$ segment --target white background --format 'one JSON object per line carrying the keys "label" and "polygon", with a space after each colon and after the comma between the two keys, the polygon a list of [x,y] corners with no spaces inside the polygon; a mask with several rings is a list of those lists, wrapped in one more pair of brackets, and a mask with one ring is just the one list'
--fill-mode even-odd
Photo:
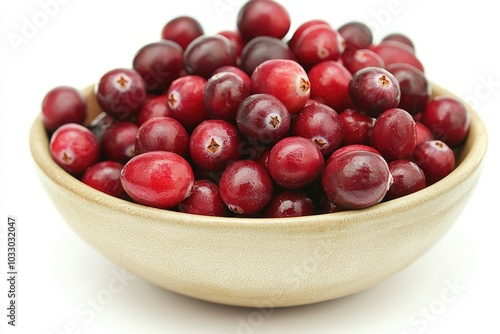
{"label": "white background", "polygon": [[[482,179],[460,218],[442,241],[427,254],[410,267],[373,288],[352,296],[315,305],[275,310],[256,310],[217,305],[187,298],[158,288],[137,277],[125,277],[121,292],[115,293],[94,312],[88,303],[105,294],[120,269],[88,246],[69,229],[47,198],[36,176],[28,147],[28,129],[40,110],[41,101],[48,90],[62,84],[82,88],[98,80],[103,73],[115,67],[130,67],[133,55],[140,46],[158,39],[163,25],[173,17],[183,14],[191,15],[201,21],[207,34],[234,28],[238,9],[243,0],[123,1],[67,0],[52,8],[51,16],[43,23],[43,0],[4,1],[0,1],[0,72],[1,176],[0,235],[3,239],[0,257],[0,324],[2,333],[220,333],[366,333],[374,334],[433,333],[500,333],[498,317],[500,293],[499,282],[500,229],[498,215],[498,154],[500,116],[499,16],[488,0],[477,0],[452,4],[448,1],[411,0],[340,1],[332,2],[309,0],[287,4],[292,20],[292,30],[304,21],[315,18],[325,19],[335,27],[354,19],[371,24],[377,41],[390,32],[403,32],[413,39],[419,57],[425,66],[428,78],[466,99],[474,106],[489,128],[490,147]],[[6,326],[7,303],[5,234],[8,214],[18,218],[18,327]],[[22,44],[15,47],[7,36],[22,35],[24,25],[34,20],[45,25],[32,32]]]}

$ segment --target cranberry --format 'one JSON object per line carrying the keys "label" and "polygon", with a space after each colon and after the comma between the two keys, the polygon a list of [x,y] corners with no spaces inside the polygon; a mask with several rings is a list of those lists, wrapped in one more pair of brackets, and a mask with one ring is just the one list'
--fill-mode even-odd
{"label": "cranberry", "polygon": [[81,93],[73,87],[63,86],[59,86],[49,91],[45,96],[42,103],[42,117],[43,123],[47,131],[52,132],[54,131],[63,124],[72,123],[83,124],[87,116],[87,105]]}
{"label": "cranberry", "polygon": [[381,57],[374,52],[370,50],[366,49],[358,49],[353,52],[349,55],[345,57],[344,62],[344,66],[353,74],[359,70],[368,67],[383,67],[384,69],[385,65]]}
{"label": "cranberry", "polygon": [[347,109],[338,114],[342,122],[344,130],[344,135],[342,143],[342,146],[357,144],[369,145],[369,142],[372,130],[375,123],[375,119],[371,117],[361,113],[354,109]]}
{"label": "cranberry", "polygon": [[432,140],[423,142],[417,145],[412,155],[411,160],[413,161],[421,168],[425,175],[427,185],[431,185],[440,180],[452,172],[455,167],[455,159],[453,151],[450,147],[440,140]]}
{"label": "cranberry", "polygon": [[124,166],[123,164],[113,161],[101,161],[87,168],[82,177],[82,182],[95,189],[118,198],[125,198],[126,194],[122,186],[120,178],[121,171]]}
{"label": "cranberry", "polygon": [[344,24],[337,30],[344,39],[346,43],[345,54],[348,56],[353,52],[358,49],[365,49],[371,46],[373,39],[373,35],[371,30],[365,23],[355,21],[351,21]]}
{"label": "cranberry", "polygon": [[229,165],[223,172],[220,179],[219,188],[221,197],[230,210],[238,214],[252,215],[257,213],[267,206],[272,198],[273,192],[273,183],[268,173],[262,165],[252,160],[238,160]]}
{"label": "cranberry", "polygon": [[149,119],[155,117],[165,117],[170,116],[170,111],[167,105],[168,96],[166,94],[162,94],[151,99],[144,104],[137,116],[136,121],[136,125],[140,126]]}
{"label": "cranberry", "polygon": [[264,211],[264,216],[268,218],[274,218],[295,217],[306,216],[314,214],[314,207],[312,199],[302,192],[289,190],[285,190],[273,197],[271,201]]}
{"label": "cranberry", "polygon": [[251,76],[255,68],[266,60],[277,59],[284,59],[295,60],[295,57],[293,53],[289,48],[286,43],[279,39],[272,37],[264,36],[260,36],[254,38],[246,44],[242,52],[240,68],[246,73]]}
{"label": "cranberry", "polygon": [[388,161],[404,159],[409,159],[416,146],[416,131],[415,122],[410,114],[405,110],[398,108],[392,108],[383,112],[377,119],[373,128],[370,140],[370,145],[378,151]]}
{"label": "cranberry", "polygon": [[236,74],[244,81],[244,85],[248,87],[250,87],[251,83],[251,80],[249,75],[238,67],[234,66],[222,66],[214,71],[213,75],[223,72],[230,72]]}
{"label": "cranberry", "polygon": [[126,163],[131,158],[135,155],[135,143],[138,127],[135,123],[128,121],[119,121],[112,124],[104,133],[102,141],[102,147],[107,159],[122,163]]}
{"label": "cranberry", "polygon": [[228,210],[220,195],[219,189],[218,185],[211,181],[203,179],[204,180],[195,180],[192,189],[191,195],[184,200],[179,206],[179,212],[209,216],[218,216],[222,217],[227,216]]}
{"label": "cranberry", "polygon": [[191,17],[187,16],[181,16],[171,20],[165,24],[161,34],[163,39],[173,41],[177,43],[184,49],[196,38],[204,34],[203,28],[197,20]]}
{"label": "cranberry", "polygon": [[322,182],[324,190],[329,199],[337,206],[344,209],[360,209],[372,206],[378,203],[383,199],[392,183],[392,177],[386,161],[378,154],[364,150],[346,152],[327,164],[322,177]]}
{"label": "cranberry", "polygon": [[234,122],[236,117],[236,113],[240,104],[250,95],[250,85],[239,75],[233,72],[219,72],[215,74],[207,81],[204,92],[204,100],[205,106],[211,118],[225,120],[229,122]]}
{"label": "cranberry", "polygon": [[269,157],[269,172],[276,183],[286,189],[298,189],[306,186],[314,181],[319,175],[323,169],[324,165],[324,158],[318,146],[308,139],[296,136],[291,136],[282,139],[275,144],[272,148]]}
{"label": "cranberry", "polygon": [[415,67],[420,71],[424,72],[424,68],[422,64],[416,56],[415,57],[414,50],[410,47],[400,42],[387,40],[381,42],[377,45],[370,47],[370,49],[379,55],[383,60],[386,66],[396,63],[405,63],[411,65]]}
{"label": "cranberry", "polygon": [[307,21],[301,24],[295,31],[288,43],[289,48],[292,50],[294,49],[296,44],[298,40],[302,38],[303,33],[309,28],[313,26],[320,25],[322,25],[331,28],[330,24],[327,22],[323,20],[319,19],[315,19],[313,20]]}
{"label": "cranberry", "polygon": [[386,67],[387,70],[393,74],[398,81],[401,92],[401,97],[399,107],[409,112],[410,114],[414,115],[424,110],[429,100],[431,93],[431,87],[424,73],[413,66],[407,64],[399,63],[397,64],[392,64]]}
{"label": "cranberry", "polygon": [[126,163],[121,173],[121,181],[124,189],[131,198],[137,203],[154,207],[166,209],[173,208],[179,205],[191,192],[194,181],[194,175],[191,167],[186,160],[176,153],[164,151],[152,151],[134,157]]}
{"label": "cranberry", "polygon": [[385,110],[398,107],[400,100],[401,93],[398,81],[392,74],[383,68],[375,67],[367,67],[356,72],[353,76],[352,80],[349,84],[348,91],[352,102],[357,109],[369,113],[372,117],[377,117]]}
{"label": "cranberry", "polygon": [[200,167],[207,171],[221,171],[230,163],[240,158],[240,150],[241,141],[237,130],[235,126],[223,120],[207,120],[198,125],[193,131],[189,143],[189,149],[192,160]]}
{"label": "cranberry", "polygon": [[351,144],[353,145],[349,145],[341,147],[332,153],[325,163],[325,165],[327,165],[332,161],[336,159],[342,155],[353,151],[367,151],[376,154],[381,155],[377,150],[370,146],[361,144]]}
{"label": "cranberry", "polygon": [[256,161],[265,167],[266,170],[269,171],[269,156],[271,149],[272,148],[266,148],[266,149],[259,153],[255,160]]}
{"label": "cranberry", "polygon": [[164,151],[170,151],[178,154],[184,157],[188,157],[189,141],[189,135],[183,126],[176,120],[170,117],[156,117],[148,120],[140,126],[137,132],[135,142],[135,148],[136,154],[141,154],[150,151],[155,151],[159,150]]}
{"label": "cranberry", "polygon": [[237,31],[224,30],[217,33],[218,34],[225,37],[229,40],[232,45],[236,55],[237,61],[241,56],[241,54],[244,47],[246,43],[243,39],[240,33]]}
{"label": "cranberry", "polygon": [[416,145],[420,144],[422,142],[435,139],[430,129],[425,126],[425,125],[418,121],[415,122],[416,128]]}
{"label": "cranberry", "polygon": [[115,118],[123,120],[132,116],[138,113],[145,102],[147,96],[146,91],[146,84],[143,78],[137,71],[130,69],[118,68],[110,71],[103,75],[98,83],[96,95],[97,100],[102,109]]}
{"label": "cranberry", "polygon": [[396,160],[388,163],[389,169],[394,181],[387,193],[384,199],[389,200],[405,196],[409,194],[413,193],[426,187],[426,180],[423,171],[414,162],[407,160]]}
{"label": "cranberry", "polygon": [[208,79],[217,68],[224,66],[232,66],[236,65],[236,54],[233,46],[227,38],[220,35],[214,35],[210,36],[200,36],[190,43],[184,53],[184,66],[187,74],[196,75]]}
{"label": "cranberry", "polygon": [[66,171],[74,175],[78,175],[84,172],[90,166],[94,164],[98,161],[100,154],[100,148],[98,140],[92,132],[82,125],[75,123],[68,123],[60,126],[52,135],[50,142],[50,153],[55,162]]}
{"label": "cranberry", "polygon": [[438,139],[444,142],[452,148],[454,148],[461,144],[465,139],[469,131],[471,121],[469,112],[463,103],[456,99],[451,97],[439,96],[441,97],[436,97],[428,103],[422,115],[422,123],[430,129],[436,139]]}
{"label": "cranberry", "polygon": [[180,72],[183,68],[183,50],[180,45],[173,41],[163,40],[163,41],[148,44],[139,49],[133,60],[133,68],[141,75],[145,82],[147,91],[150,92],[163,93],[168,89],[172,81],[176,79],[180,76]]}
{"label": "cranberry", "polygon": [[394,33],[387,35],[381,40],[384,41],[394,41],[402,43],[410,47],[413,51],[415,50],[415,46],[412,40],[407,36],[403,34],[399,33]]}
{"label": "cranberry", "polygon": [[256,145],[260,144],[267,146],[272,145],[287,134],[290,127],[291,119],[290,115],[285,106],[281,101],[272,95],[266,94],[253,94],[246,98],[241,104],[237,112],[236,119],[236,123],[239,130],[242,134],[251,144]]}
{"label": "cranberry", "polygon": [[326,105],[319,103],[313,103],[302,109],[302,110],[295,119],[292,131],[293,135],[307,138],[314,142],[320,149],[321,153],[325,156],[329,155],[341,145],[344,135],[344,129],[342,121],[336,111]]}
{"label": "cranberry", "polygon": [[326,61],[316,65],[308,71],[308,75],[311,85],[311,98],[319,101],[339,112],[352,106],[348,91],[349,84],[352,79],[352,75],[341,63],[333,61]]}
{"label": "cranberry", "polygon": [[247,41],[259,36],[268,36],[282,39],[286,35],[290,28],[290,17],[286,9],[277,2],[269,0],[254,0],[252,1],[248,1],[244,6],[240,8],[237,19],[237,27],[243,38]]}
{"label": "cranberry", "polygon": [[251,77],[251,91],[255,94],[269,94],[274,96],[280,100],[291,114],[298,113],[309,99],[310,95],[310,89],[311,85],[306,72],[298,63],[292,60],[276,59],[272,59],[264,62],[255,69]]}

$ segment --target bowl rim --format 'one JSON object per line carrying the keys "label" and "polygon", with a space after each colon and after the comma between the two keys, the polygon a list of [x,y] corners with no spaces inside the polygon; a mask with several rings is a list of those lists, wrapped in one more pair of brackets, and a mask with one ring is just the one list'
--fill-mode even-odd
{"label": "bowl rim", "polygon": [[[165,209],[150,207],[114,197],[101,192],[88,186],[61,168],[52,158],[49,151],[49,137],[44,128],[41,113],[35,118],[29,132],[29,145],[32,157],[39,170],[53,182],[87,201],[106,208],[152,221],[203,228],[212,227],[236,229],[266,229],[301,228],[305,226],[309,229],[328,225],[340,227],[345,225],[346,221],[350,224],[369,222],[371,217],[383,215],[388,212],[405,211],[437,197],[462,183],[476,170],[480,168],[487,151],[488,141],[485,125],[477,113],[464,101],[455,95],[435,84],[432,84],[432,96],[449,96],[459,99],[469,110],[471,118],[471,125],[469,134],[461,149],[456,168],[445,178],[421,190],[404,197],[380,203],[364,209],[350,210],[334,213],[318,214],[309,216],[286,218],[265,218],[215,217],[184,213]],[[95,98],[93,86],[80,90],[87,100]]]}

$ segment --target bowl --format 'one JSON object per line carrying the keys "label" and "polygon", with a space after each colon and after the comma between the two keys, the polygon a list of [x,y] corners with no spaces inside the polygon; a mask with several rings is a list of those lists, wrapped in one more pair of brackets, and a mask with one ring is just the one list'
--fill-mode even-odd
{"label": "bowl", "polygon": [[[460,215],[479,180],[487,147],[487,136],[484,124],[475,112],[468,106],[471,116],[471,130],[457,160],[457,168],[441,181],[413,194],[364,209],[296,218],[267,219],[263,218],[225,218],[194,215],[148,207],[112,197],[91,188],[67,173],[52,160],[49,151],[49,140],[40,116],[34,121],[30,133],[30,147],[40,181],[51,200],[69,226],[90,245],[114,263],[156,285],[181,294],[207,301],[230,305],[252,307],[282,307],[309,304],[342,297],[367,289],[407,267],[428,251],[444,236]],[[82,90],[89,107],[89,120],[100,112],[92,87]],[[437,85],[433,85],[433,96],[453,95]]]}

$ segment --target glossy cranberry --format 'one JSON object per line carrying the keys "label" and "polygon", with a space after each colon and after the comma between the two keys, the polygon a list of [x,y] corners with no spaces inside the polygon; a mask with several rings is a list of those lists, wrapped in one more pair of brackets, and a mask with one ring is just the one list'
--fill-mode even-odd
{"label": "glossy cranberry", "polygon": [[146,89],[148,92],[163,93],[168,89],[172,81],[176,79],[180,76],[180,72],[183,68],[183,50],[181,46],[174,41],[163,40],[163,41],[148,44],[139,49],[133,60],[133,67],[142,77],[146,84]]}
{"label": "glossy cranberry", "polygon": [[455,167],[455,157],[452,149],[442,141],[437,140],[423,142],[416,146],[411,158],[421,169],[425,175],[427,185],[431,185],[440,180],[452,172]]}
{"label": "glossy cranberry", "polygon": [[79,91],[72,87],[66,86],[59,86],[49,91],[45,96],[42,103],[42,121],[47,131],[52,132],[54,131],[63,124],[72,123],[83,124],[87,116],[87,106],[82,94]]}
{"label": "glossy cranberry", "polygon": [[142,154],[136,156],[126,163],[121,173],[121,181],[124,189],[131,198],[137,203],[158,208],[169,209],[178,206],[184,199],[190,195],[194,181],[194,175],[191,167],[186,160],[176,153],[164,151],[153,151]]}
{"label": "glossy cranberry", "polygon": [[344,211],[344,209],[340,208],[333,203],[327,196],[323,196],[320,201],[319,213],[323,214],[339,212]]}
{"label": "glossy cranberry", "polygon": [[126,194],[122,186],[120,178],[121,171],[124,166],[123,164],[113,161],[101,161],[87,168],[82,177],[81,181],[91,187],[112,196],[119,198],[124,198]]}
{"label": "glossy cranberry", "polygon": [[96,97],[98,102],[102,109],[112,116],[118,119],[123,120],[137,114],[140,110],[145,102],[147,96],[146,91],[146,83],[140,74],[136,71],[132,69],[119,68],[110,71],[103,75],[99,81],[97,86]]}
{"label": "glossy cranberry", "polygon": [[229,40],[232,45],[236,55],[237,61],[241,56],[241,54],[244,47],[246,43],[239,32],[237,31],[225,30],[217,33],[218,34],[225,37]]}
{"label": "glossy cranberry", "polygon": [[236,65],[236,53],[232,44],[227,38],[220,35],[205,36],[205,35],[197,38],[189,44],[184,53],[184,67],[187,74],[197,75],[207,79],[211,76],[216,69],[223,66],[232,66]]}
{"label": "glossy cranberry", "polygon": [[352,106],[348,90],[349,83],[352,79],[352,75],[341,63],[333,61],[326,61],[316,65],[308,71],[308,75],[311,85],[311,98],[319,101],[329,106],[338,112],[343,110]]}
{"label": "glossy cranberry", "polygon": [[338,28],[338,31],[344,39],[346,44],[345,53],[348,56],[356,50],[361,49],[365,49],[371,46],[373,39],[373,35],[371,29],[365,24],[361,22],[355,21],[351,21],[344,24]]}
{"label": "glossy cranberry", "polygon": [[282,39],[286,35],[290,28],[290,17],[287,11],[283,6],[276,2],[271,0],[254,0],[248,2],[240,8],[237,19],[237,26],[239,31],[243,38],[247,41],[259,36],[268,36]]}
{"label": "glossy cranberry", "polygon": [[96,137],[99,143],[101,143],[103,138],[104,134],[107,130],[113,123],[117,122],[118,121],[105,112],[101,112],[98,116],[91,121],[87,127]]}
{"label": "glossy cranberry", "polygon": [[197,126],[192,132],[189,143],[189,150],[192,160],[203,169],[209,171],[221,171],[231,162],[238,160],[241,154],[240,151],[241,141],[236,127],[230,123],[222,120],[206,120]]}
{"label": "glossy cranberry", "polygon": [[467,136],[470,126],[470,114],[463,103],[454,98],[441,96],[442,97],[436,97],[428,103],[422,115],[422,123],[430,129],[436,139],[438,139],[444,142],[453,149],[463,142]]}
{"label": "glossy cranberry", "polygon": [[102,141],[102,147],[107,159],[123,163],[125,163],[135,155],[135,143],[138,127],[135,123],[128,121],[119,121],[112,124],[104,133]]}
{"label": "glossy cranberry", "polygon": [[367,151],[375,154],[382,155],[377,150],[370,146],[361,144],[350,144],[352,145],[343,146],[333,152],[327,160],[325,164],[326,165],[328,164],[342,155],[346,153],[352,152],[355,151]]}
{"label": "glossy cranberry", "polygon": [[82,173],[89,167],[98,161],[100,153],[100,148],[98,140],[92,132],[82,125],[75,123],[67,123],[59,127],[52,135],[50,141],[50,153],[55,162],[66,171],[74,175],[78,175]]}
{"label": "glossy cranberry", "polygon": [[366,49],[359,49],[354,51],[349,55],[345,56],[343,64],[352,74],[356,73],[359,70],[368,67],[380,67],[384,68],[385,64],[380,56],[374,52],[370,50]]}
{"label": "glossy cranberry", "polygon": [[426,180],[423,171],[414,162],[407,160],[396,160],[388,163],[389,169],[393,178],[393,183],[390,187],[384,199],[389,200],[405,196],[425,188],[426,186]]}
{"label": "glossy cranberry", "polygon": [[354,109],[346,109],[339,114],[340,119],[342,122],[344,131],[344,135],[342,143],[342,146],[357,144],[369,145],[369,142],[372,130],[375,123],[375,119],[371,117],[361,113]]}
{"label": "glossy cranberry", "polygon": [[277,59],[268,60],[259,65],[254,71],[251,77],[251,91],[255,94],[269,94],[274,96],[280,100],[291,114],[298,113],[309,99],[310,95],[310,89],[311,85],[306,72],[298,63],[292,60]]}
{"label": "glossy cranberry", "polygon": [[292,50],[294,49],[297,42],[302,37],[304,32],[309,28],[313,26],[320,25],[322,25],[331,28],[330,24],[327,22],[323,20],[319,19],[312,19],[314,20],[310,20],[303,23],[296,29],[291,38],[287,43],[290,49]]}
{"label": "glossy cranberry", "polygon": [[254,38],[246,44],[242,52],[240,68],[246,73],[251,76],[255,68],[266,60],[277,59],[286,59],[295,60],[295,56],[286,43],[279,39],[272,37],[264,36],[260,36]]}
{"label": "glossy cranberry", "polygon": [[266,148],[265,150],[259,153],[255,160],[256,161],[265,167],[266,170],[269,171],[269,156],[271,149],[272,148]]}
{"label": "glossy cranberry", "polygon": [[370,145],[378,151],[388,161],[404,159],[409,159],[416,146],[416,129],[415,122],[410,114],[405,110],[398,108],[392,108],[383,112],[377,119],[373,128],[370,140]]}
{"label": "glossy cranberry", "polygon": [[407,111],[413,115],[423,111],[429,101],[431,93],[431,86],[423,72],[411,65],[400,63],[398,64],[392,64],[387,66],[386,69],[393,74],[398,81],[401,92],[401,97],[399,107]]}
{"label": "glossy cranberry", "polygon": [[221,67],[216,69],[213,74],[214,75],[218,73],[225,72],[230,72],[238,75],[244,82],[245,86],[246,86],[250,87],[251,83],[251,80],[249,75],[241,69],[239,67],[233,66],[223,66]]}
{"label": "glossy cranberry", "polygon": [[171,85],[167,93],[167,105],[171,116],[177,120],[189,131],[191,130],[203,121],[209,118],[209,115],[204,103],[204,91],[207,80],[199,76],[192,75],[188,75],[176,79]]}
{"label": "glossy cranberry", "polygon": [[181,16],[173,19],[166,23],[162,31],[161,35],[163,39],[173,41],[177,43],[184,49],[196,38],[204,34],[203,28],[197,20],[191,17],[187,16]]}
{"label": "glossy cranberry", "polygon": [[137,116],[136,121],[136,125],[140,126],[149,119],[155,117],[165,117],[170,116],[170,111],[167,105],[168,96],[166,94],[162,94],[151,99],[144,104]]}
{"label": "glossy cranberry", "polygon": [[159,150],[164,151],[170,151],[179,154],[185,158],[188,156],[189,146],[189,134],[179,122],[170,117],[156,117],[148,120],[140,126],[137,132],[135,142],[135,148],[136,154],[141,154],[146,152]]}
{"label": "glossy cranberry", "polygon": [[215,74],[207,81],[204,92],[204,100],[205,106],[211,118],[225,120],[234,123],[236,117],[236,113],[240,105],[250,94],[250,85],[239,75],[233,72],[220,72]]}
{"label": "glossy cranberry", "polygon": [[405,63],[411,65],[415,67],[420,71],[424,72],[424,68],[420,60],[416,57],[412,48],[400,42],[394,41],[384,41],[369,48],[379,55],[383,60],[386,66],[396,63]]}
{"label": "glossy cranberry", "polygon": [[430,129],[420,122],[416,121],[415,123],[416,127],[416,145],[417,145],[425,141],[431,140],[435,139]]}
{"label": "glossy cranberry", "polygon": [[185,213],[209,216],[215,216],[224,217],[228,215],[228,209],[221,197],[220,194],[218,185],[211,181],[202,179],[203,180],[195,180],[190,196],[185,199],[179,206],[179,211]]}
{"label": "glossy cranberry", "polygon": [[348,91],[352,102],[357,109],[365,112],[374,117],[378,117],[383,112],[388,109],[398,107],[400,101],[401,93],[397,79],[389,72],[383,68],[375,67],[367,67],[355,73],[351,81],[348,86]]}
{"label": "glossy cranberry", "polygon": [[336,111],[324,104],[318,103],[314,103],[303,108],[294,121],[292,132],[293,135],[303,137],[309,139],[316,144],[324,156],[328,156],[341,145],[344,135],[344,129],[342,121]]}
{"label": "glossy cranberry", "polygon": [[299,191],[286,190],[274,196],[269,204],[265,209],[264,216],[268,218],[276,218],[295,217],[306,216],[314,214],[314,207],[312,199],[304,193]]}
{"label": "glossy cranberry", "polygon": [[246,98],[241,104],[236,115],[236,122],[238,129],[250,144],[268,146],[273,144],[286,135],[290,127],[291,119],[289,112],[282,102],[272,95],[266,94],[253,94]]}
{"label": "glossy cranberry", "polygon": [[345,153],[339,156],[326,165],[322,178],[322,182],[325,193],[332,202],[337,206],[344,209],[360,209],[372,206],[378,203],[383,199],[392,183],[392,177],[387,164],[385,160],[378,154],[364,150],[358,150]]}
{"label": "glossy cranberry", "polygon": [[238,214],[252,215],[257,213],[266,207],[272,198],[273,194],[273,183],[268,173],[262,165],[252,160],[238,160],[229,165],[223,172],[220,179],[219,188],[221,197],[230,210]]}
{"label": "glossy cranberry", "polygon": [[387,35],[381,40],[384,41],[394,41],[402,43],[410,47],[413,51],[415,50],[415,46],[412,40],[407,36],[403,34],[399,33],[394,33]]}
{"label": "glossy cranberry", "polygon": [[323,169],[324,165],[324,158],[318,146],[308,139],[296,136],[291,136],[282,139],[275,144],[272,148],[269,157],[269,172],[276,183],[286,189],[298,189],[306,186],[314,181],[319,175]]}

